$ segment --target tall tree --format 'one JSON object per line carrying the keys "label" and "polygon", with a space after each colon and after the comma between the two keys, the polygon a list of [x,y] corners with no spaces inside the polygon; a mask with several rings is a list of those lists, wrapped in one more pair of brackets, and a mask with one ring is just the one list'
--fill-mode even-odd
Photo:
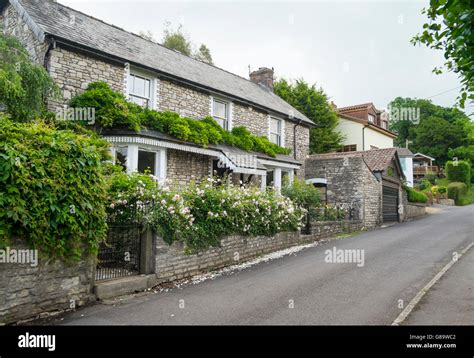
{"label": "tall tree", "polygon": [[192,57],[201,61],[209,64],[213,64],[212,56],[209,48],[205,44],[201,44],[197,50],[193,50],[195,47],[191,41],[184,32],[181,24],[176,30],[172,29],[168,21],[165,25],[163,40],[163,45],[168,48],[173,49],[180,52],[185,55]]}
{"label": "tall tree", "polygon": [[420,113],[415,121],[408,119],[403,119],[390,122],[390,129],[397,133],[398,137],[395,144],[399,146],[405,146],[406,140],[410,143],[409,148],[414,152],[421,152],[436,158],[438,165],[443,165],[445,161],[451,157],[449,153],[450,149],[458,148],[458,152],[463,152],[463,148],[474,143],[474,125],[466,114],[457,108],[453,107],[444,107],[433,104],[430,100],[397,97],[390,104],[391,111],[405,109],[413,109]]}
{"label": "tall tree", "polygon": [[212,65],[213,63],[212,57],[209,49],[206,45],[202,44],[201,45],[196,53],[195,53],[194,57],[199,60],[207,63]]}
{"label": "tall tree", "polygon": [[[467,98],[474,101],[474,59],[473,55],[474,49],[474,8],[471,1],[465,0],[431,0],[428,8],[423,9],[423,13],[428,16],[428,22],[423,25],[423,32],[415,36],[412,40],[412,44],[424,44],[430,48],[444,51],[444,56],[446,60],[444,65],[448,70],[457,73],[460,77],[462,86],[459,101],[460,106],[463,107]],[[442,70],[435,67],[434,72],[440,74]]]}
{"label": "tall tree", "polygon": [[57,89],[47,72],[42,66],[32,62],[28,52],[19,42],[16,38],[8,36],[0,35],[0,104],[1,110],[6,112],[17,121],[27,121],[43,115],[46,111],[46,104],[45,100],[47,96],[53,96],[58,94]]}
{"label": "tall tree", "polygon": [[342,143],[343,137],[336,129],[338,122],[338,118],[336,113],[330,104],[327,96],[321,88],[317,89],[315,84],[310,85],[302,79],[297,80],[291,83],[284,79],[274,82],[274,92],[283,99],[305,115],[314,122],[316,126],[310,130],[310,153],[324,153],[333,151],[339,149]]}
{"label": "tall tree", "polygon": [[166,47],[180,52],[185,55],[190,56],[192,55],[192,45],[186,34],[184,33],[181,25],[175,30],[171,29],[168,22],[164,31],[163,44]]}

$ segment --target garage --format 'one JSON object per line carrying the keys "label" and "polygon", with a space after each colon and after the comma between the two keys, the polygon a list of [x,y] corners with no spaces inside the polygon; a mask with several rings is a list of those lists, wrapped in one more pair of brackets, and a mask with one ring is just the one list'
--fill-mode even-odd
{"label": "garage", "polygon": [[398,188],[390,187],[392,186],[383,185],[383,223],[397,221],[399,220],[398,207],[399,203]]}

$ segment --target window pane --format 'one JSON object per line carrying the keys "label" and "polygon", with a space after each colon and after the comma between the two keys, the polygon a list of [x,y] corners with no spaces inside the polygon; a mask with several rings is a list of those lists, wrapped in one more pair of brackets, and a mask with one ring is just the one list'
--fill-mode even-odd
{"label": "window pane", "polygon": [[280,133],[281,129],[281,125],[280,120],[279,120],[272,118],[270,120],[270,131],[271,133],[282,134]]}
{"label": "window pane", "polygon": [[156,153],[154,152],[142,151],[140,150],[138,154],[138,171],[142,173],[146,171],[150,172],[152,175],[156,175],[155,164]]}
{"label": "window pane", "polygon": [[274,172],[273,170],[271,171],[267,171],[266,182],[266,186],[273,186],[274,180]]}
{"label": "window pane", "polygon": [[227,104],[223,102],[218,101],[214,101],[214,116],[223,119],[227,119]]}
{"label": "window pane", "polygon": [[142,97],[149,99],[150,98],[151,86],[151,80],[147,79],[131,74],[129,78],[130,86],[130,94],[135,96]]}
{"label": "window pane", "polygon": [[149,100],[142,98],[131,95],[130,96],[130,101],[143,107],[148,107]]}
{"label": "window pane", "polygon": [[277,134],[271,133],[270,136],[270,141],[275,144],[280,145],[280,136]]}

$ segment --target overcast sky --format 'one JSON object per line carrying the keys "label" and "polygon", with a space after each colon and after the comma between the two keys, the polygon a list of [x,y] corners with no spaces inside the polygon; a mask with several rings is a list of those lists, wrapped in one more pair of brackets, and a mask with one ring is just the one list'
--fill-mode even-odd
{"label": "overcast sky", "polygon": [[[136,1],[114,0],[59,0],[64,4],[132,32],[149,31],[161,42],[166,20],[175,28],[181,23],[194,44],[204,43],[210,48],[214,61],[217,66],[247,78],[250,66],[252,70],[262,66],[275,67],[275,76],[291,79],[302,78],[323,88],[329,96],[339,107],[368,102],[373,102],[379,108],[385,108],[395,96],[426,98],[432,97],[434,103],[446,106],[453,105],[458,94],[459,81],[454,74],[433,75],[431,70],[444,61],[442,52],[411,45],[410,40],[422,27],[425,17],[420,10],[427,5],[428,1],[305,1],[299,2],[283,1],[160,1],[156,0]],[[474,111],[472,106],[466,110],[469,114]]]}

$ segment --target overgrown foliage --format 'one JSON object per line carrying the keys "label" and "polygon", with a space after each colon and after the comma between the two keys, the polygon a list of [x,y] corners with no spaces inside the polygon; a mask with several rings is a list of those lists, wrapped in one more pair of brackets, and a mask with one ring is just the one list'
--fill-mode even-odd
{"label": "overgrown foliage", "polygon": [[[471,1],[461,0],[450,1],[442,0],[431,0],[428,8],[423,9],[423,13],[428,16],[428,22],[423,25],[423,32],[412,39],[412,44],[423,44],[433,49],[444,51],[444,56],[446,60],[444,65],[448,70],[458,74],[462,84],[461,93],[459,100],[460,106],[463,107],[467,98],[474,101],[474,59],[472,54],[474,43],[473,25],[474,21],[474,11]],[[442,73],[442,69],[434,68],[435,73]]]}
{"label": "overgrown foliage", "polygon": [[44,256],[69,259],[78,259],[84,251],[95,252],[100,241],[105,238],[107,229],[104,204],[106,199],[106,187],[103,174],[103,159],[108,147],[106,142],[93,134],[81,135],[68,130],[55,129],[42,122],[20,123],[1,118],[0,123],[0,240],[2,245],[8,245],[12,238],[24,238]]}
{"label": "overgrown foliage", "polygon": [[307,225],[312,220],[316,219],[316,218],[320,212],[319,210],[320,206],[320,193],[318,189],[311,184],[307,184],[303,181],[295,177],[293,183],[290,183],[289,180],[285,180],[281,191],[282,195],[283,195],[289,198],[298,205],[306,210],[307,214]]}
{"label": "overgrown foliage", "polygon": [[295,231],[301,227],[305,210],[292,202],[289,198],[285,198],[270,189],[262,193],[257,187],[248,187],[226,186],[225,181],[211,178],[199,185],[192,184],[183,189],[179,189],[166,186],[152,186],[148,175],[135,173],[131,175],[125,174],[114,177],[109,198],[110,215],[126,216],[127,211],[142,211],[144,222],[155,230],[170,244],[177,240],[185,243],[187,252],[192,253],[206,249],[210,246],[218,246],[222,237],[234,234],[250,236],[267,235],[273,235],[282,231]]}
{"label": "overgrown foliage", "polygon": [[143,108],[126,100],[123,94],[112,90],[105,82],[96,82],[89,85],[85,91],[72,99],[70,103],[71,107],[94,107],[96,116],[95,125],[97,129],[101,127],[119,127],[132,129],[138,132],[142,127],[166,133],[184,141],[192,142],[204,146],[223,143],[229,145],[238,147],[247,151],[253,151],[263,153],[273,157],[277,154],[289,154],[290,150],[271,143],[266,137],[252,135],[246,127],[234,127],[231,132],[226,131],[211,117],[206,117],[201,120],[183,117],[173,112],[161,112]]}
{"label": "overgrown foliage", "polygon": [[427,195],[424,193],[416,190],[407,186],[404,187],[404,188],[407,193],[407,197],[409,202],[418,203],[427,203],[428,199]]}
{"label": "overgrown foliage", "polygon": [[317,89],[315,84],[310,85],[301,79],[291,83],[284,79],[274,82],[274,92],[283,99],[314,122],[315,128],[310,129],[310,153],[324,153],[334,151],[340,148],[343,138],[341,134],[336,129],[338,122],[338,118],[336,113],[331,106],[327,96],[321,88]]}
{"label": "overgrown foliage", "polygon": [[57,88],[45,69],[41,66],[30,61],[29,54],[16,38],[4,35],[0,33],[0,113],[3,108],[11,118],[15,118],[15,121],[28,121],[41,116],[46,112],[45,100],[46,96],[52,97],[57,95]]}
{"label": "overgrown foliage", "polygon": [[[408,140],[410,150],[414,153],[420,152],[430,156],[436,158],[435,164],[443,167],[446,161],[453,158],[453,153],[450,153],[450,149],[458,148],[459,153],[465,153],[462,148],[469,148],[469,146],[474,144],[474,124],[466,114],[457,108],[451,107],[444,107],[433,104],[430,100],[397,97],[390,104],[390,111],[398,114],[400,118],[395,121],[395,116],[391,115],[390,129],[398,134],[395,140],[395,146],[405,147]],[[403,112],[407,113],[411,113],[411,116],[404,116],[399,113]],[[463,156],[459,156],[459,159],[468,159]]]}
{"label": "overgrown foliage", "polygon": [[447,161],[445,168],[445,173],[447,177],[450,182],[461,182],[469,186],[471,185],[471,164],[466,161],[459,161],[455,162],[451,161]]}
{"label": "overgrown foliage", "polygon": [[462,197],[467,193],[468,189],[465,183],[459,182],[453,182],[448,184],[448,189],[447,187],[448,193],[448,198],[452,199],[455,201],[456,205],[460,205]]}

